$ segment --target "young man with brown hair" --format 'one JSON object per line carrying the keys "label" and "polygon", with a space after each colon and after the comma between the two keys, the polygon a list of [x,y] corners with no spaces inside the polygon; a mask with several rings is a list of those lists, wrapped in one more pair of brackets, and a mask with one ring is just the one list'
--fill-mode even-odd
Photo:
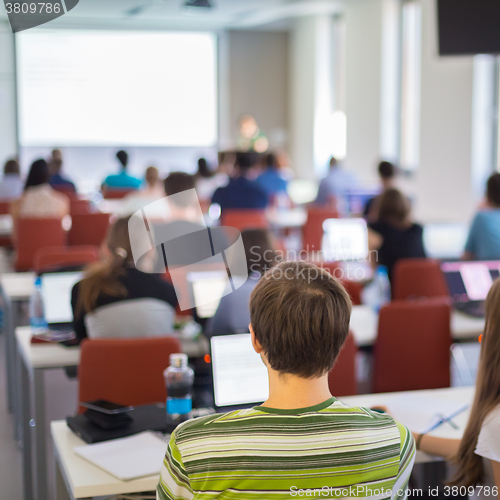
{"label": "young man with brown hair", "polygon": [[415,445],[410,432],[388,415],[376,413],[364,408],[350,407],[333,398],[328,389],[328,376],[349,332],[351,301],[341,284],[326,271],[304,262],[285,262],[269,270],[254,289],[250,301],[251,321],[250,330],[254,348],[261,356],[269,372],[269,398],[262,406],[191,420],[178,427],[172,435],[163,465],[156,496],[161,500],[200,499],[230,499],[241,500],[286,499],[297,496],[328,498],[357,497],[384,499],[404,499],[415,455]]}

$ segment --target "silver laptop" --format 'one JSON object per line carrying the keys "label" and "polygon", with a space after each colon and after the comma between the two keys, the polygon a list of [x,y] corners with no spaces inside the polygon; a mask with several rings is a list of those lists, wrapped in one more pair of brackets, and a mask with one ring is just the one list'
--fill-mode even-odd
{"label": "silver laptop", "polygon": [[71,327],[73,318],[73,314],[71,304],[71,292],[74,285],[83,278],[82,272],[62,272],[58,273],[46,273],[41,275],[42,285],[42,296],[44,304],[45,315],[48,325],[53,328],[62,328]]}
{"label": "silver laptop", "polygon": [[423,236],[425,252],[428,257],[443,260],[451,260],[460,259],[463,254],[468,234],[468,228],[466,224],[452,223],[432,223],[430,224],[425,224]]}
{"label": "silver laptop", "polygon": [[198,317],[204,319],[213,317],[219,305],[221,298],[229,292],[227,289],[230,285],[227,273],[220,271],[203,271],[201,272],[191,272],[187,274],[187,280],[192,296],[192,300],[196,310]]}
{"label": "silver laptop", "polygon": [[269,398],[269,389],[268,372],[260,356],[253,348],[250,334],[236,334],[232,335],[211,337],[211,351],[214,395],[215,407],[220,411],[230,411],[236,409],[247,408],[260,404]]}

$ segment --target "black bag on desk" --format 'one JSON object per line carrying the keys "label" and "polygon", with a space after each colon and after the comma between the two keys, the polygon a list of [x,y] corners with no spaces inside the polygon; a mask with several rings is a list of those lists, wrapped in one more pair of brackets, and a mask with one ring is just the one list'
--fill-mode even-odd
{"label": "black bag on desk", "polygon": [[67,417],[66,421],[71,430],[87,443],[95,443],[118,438],[126,437],[148,430],[158,431],[163,433],[167,432],[166,423],[166,409],[164,404],[141,406],[136,407],[127,414],[131,417],[130,423],[124,427],[117,429],[104,429],[92,422],[83,414]]}

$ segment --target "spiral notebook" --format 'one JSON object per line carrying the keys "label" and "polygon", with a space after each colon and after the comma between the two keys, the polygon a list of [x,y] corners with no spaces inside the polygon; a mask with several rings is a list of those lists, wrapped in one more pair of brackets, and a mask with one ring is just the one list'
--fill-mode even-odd
{"label": "spiral notebook", "polygon": [[149,476],[159,474],[167,448],[170,436],[154,432],[146,431],[130,437],[121,438],[99,443],[80,446],[74,449],[75,453],[85,459],[121,480],[131,480]]}

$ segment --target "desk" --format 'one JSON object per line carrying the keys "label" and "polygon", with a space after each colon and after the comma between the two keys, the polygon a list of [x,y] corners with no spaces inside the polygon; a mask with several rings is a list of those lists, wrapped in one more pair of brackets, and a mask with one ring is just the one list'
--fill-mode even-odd
{"label": "desk", "polygon": [[[369,306],[362,305],[360,306],[353,306],[351,317],[350,328],[352,329],[356,343],[360,347],[369,347],[374,345],[377,336],[378,322],[378,314],[373,311]],[[470,341],[476,341],[478,336],[483,332],[485,323],[484,318],[474,318],[466,315],[456,310],[452,310],[451,319],[451,327],[452,339],[459,342]]]}
{"label": "desk", "polygon": [[[80,358],[80,347],[67,347],[57,344],[31,344],[31,327],[18,327],[15,331],[17,346],[18,358],[21,374],[21,391],[20,395],[21,409],[20,416],[21,422],[20,426],[23,444],[23,480],[25,487],[25,500],[47,500],[46,436],[45,431],[45,411],[44,370],[78,366]],[[198,340],[190,340],[180,339],[183,351],[191,357],[198,357],[208,353],[208,342],[205,337],[200,336]],[[35,463],[35,471],[31,465]]]}
{"label": "desk", "polygon": [[[122,481],[109,474],[75,454],[73,450],[77,446],[84,444],[68,427],[64,421],[51,422],[51,434],[54,445],[54,452],[56,463],[57,500],[68,499],[68,492],[71,499],[95,496],[124,494],[151,490],[155,489],[159,478],[158,474],[133,481]],[[430,398],[466,401],[472,402],[474,391],[474,387],[462,387],[422,391],[412,391],[417,395],[424,395]],[[352,406],[363,406],[367,407],[388,404],[390,400],[407,393],[387,393],[353,396],[340,398],[341,401]],[[456,430],[449,426],[441,426],[428,434],[436,436],[454,438],[461,438],[469,413],[465,412],[454,419],[461,429]],[[416,463],[432,462],[441,459],[418,451],[416,458]]]}
{"label": "desk", "polygon": [[[0,292],[4,306],[4,312],[5,316],[4,320],[6,336],[5,361],[7,385],[7,405],[9,412],[16,411],[16,405],[15,396],[17,392],[15,384],[16,379],[14,362],[16,350],[14,330],[19,325],[18,312],[19,302],[27,301],[31,295],[34,287],[35,273],[31,272],[23,273],[6,273],[0,275]],[[18,435],[15,429],[15,435]]]}

